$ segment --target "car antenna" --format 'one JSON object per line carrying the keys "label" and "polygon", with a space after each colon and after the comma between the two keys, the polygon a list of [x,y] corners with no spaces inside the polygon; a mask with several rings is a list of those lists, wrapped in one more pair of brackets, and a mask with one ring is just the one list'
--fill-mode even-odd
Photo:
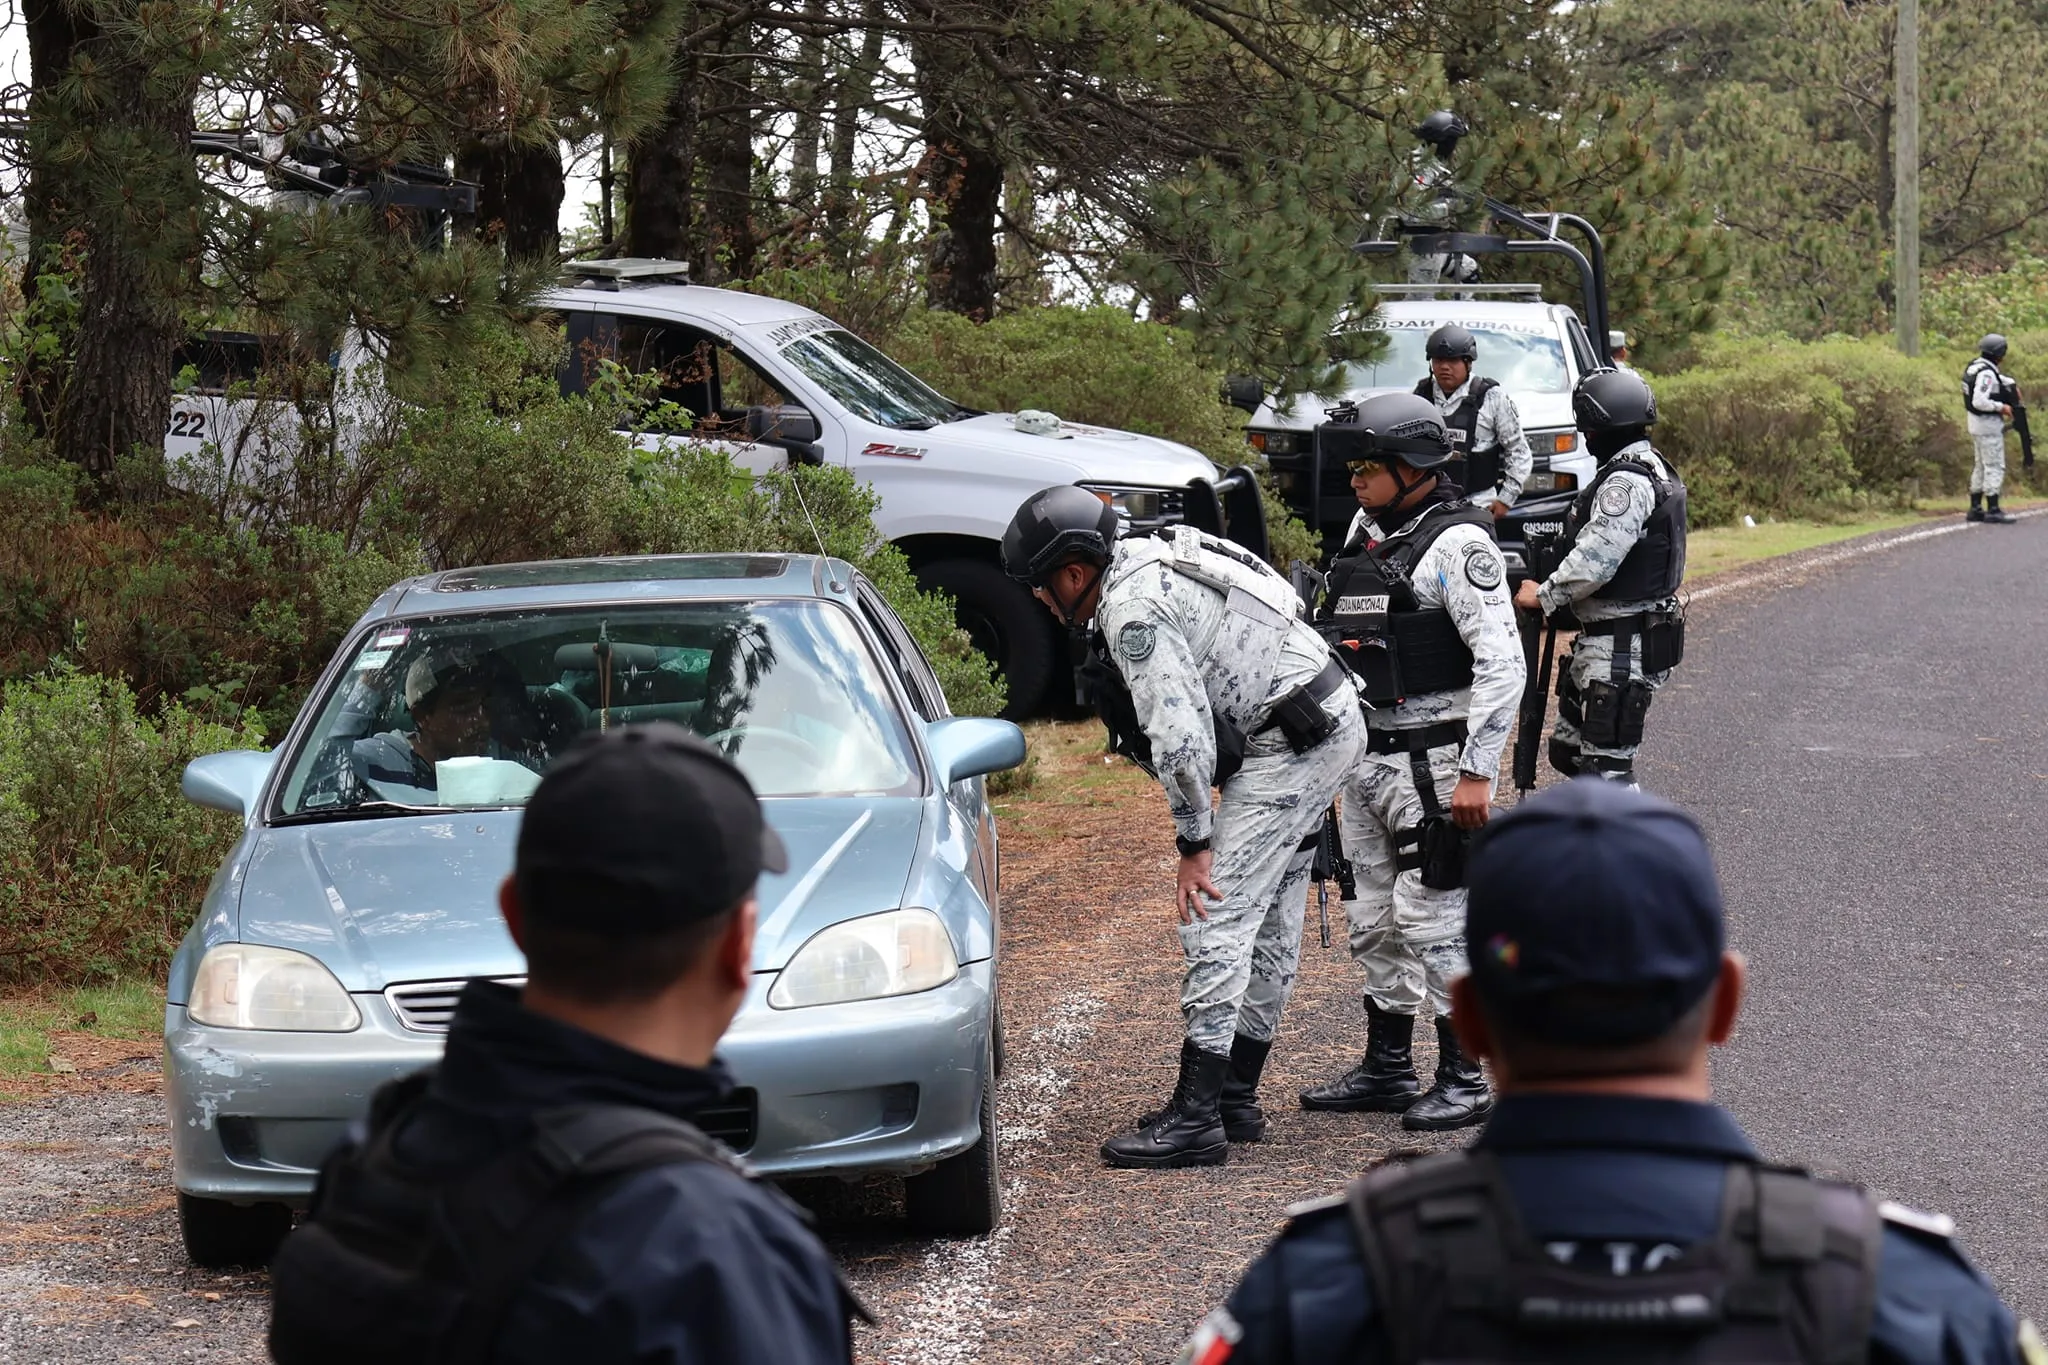
{"label": "car antenna", "polygon": [[[828,567],[828,574],[833,560],[827,549],[802,493],[800,477],[796,468],[792,467],[786,471],[790,486],[796,496],[800,508],[812,534],[821,558]],[[844,585],[834,577],[828,579],[828,584],[833,591],[844,591]]]}

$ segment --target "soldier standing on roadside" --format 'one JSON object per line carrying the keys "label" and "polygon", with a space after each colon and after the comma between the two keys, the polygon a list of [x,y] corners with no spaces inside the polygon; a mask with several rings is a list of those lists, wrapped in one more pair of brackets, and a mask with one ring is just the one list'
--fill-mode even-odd
{"label": "soldier standing on roadside", "polygon": [[1650,386],[1634,371],[1600,371],[1582,380],[1574,394],[1574,414],[1600,469],[1572,505],[1564,526],[1569,549],[1547,579],[1523,581],[1514,605],[1553,617],[1569,612],[1580,629],[1558,682],[1558,715],[1548,749],[1552,765],[1568,776],[1586,772],[1633,785],[1635,760],[1651,699],[1683,655],[1683,621],[1676,595],[1684,574],[1687,524],[1685,486],[1647,438],[1658,414]]}
{"label": "soldier standing on roadside", "polygon": [[1533,456],[1513,400],[1495,380],[1472,375],[1478,352],[1477,340],[1467,328],[1454,323],[1437,328],[1424,344],[1431,373],[1417,385],[1415,395],[1434,404],[1442,416],[1454,447],[1450,471],[1462,493],[1499,520],[1520,496],[1533,469]]}
{"label": "soldier standing on roadside", "polygon": [[2012,404],[2018,396],[2018,386],[1999,370],[2009,348],[2005,336],[1990,333],[1981,339],[1979,356],[1964,369],[1963,387],[1968,429],[1973,441],[1974,453],[1967,521],[2006,524],[2016,520],[2001,509],[2000,499],[2004,477],[2006,426],[2013,416]]}
{"label": "soldier standing on roadside", "polygon": [[[1356,896],[1345,903],[1353,959],[1364,969],[1365,1058],[1341,1078],[1301,1093],[1301,1105],[1312,1110],[1401,1112],[1409,1130],[1454,1129],[1481,1122],[1493,1103],[1482,1069],[1460,1047],[1449,1025],[1449,981],[1466,970],[1462,852],[1465,834],[1487,822],[1502,754],[1522,695],[1525,663],[1505,585],[1505,560],[1491,536],[1489,513],[1463,498],[1444,470],[1452,457],[1452,442],[1436,406],[1416,395],[1384,394],[1335,413],[1315,437],[1323,457],[1349,467],[1363,527],[1332,563],[1319,625],[1358,674],[1370,707],[1368,753],[1342,791],[1342,837],[1354,872]],[[1425,1003],[1436,1025],[1439,1061],[1433,1085],[1424,1093],[1412,1062],[1413,1026]]]}
{"label": "soldier standing on roadside", "polygon": [[[1089,628],[1091,686],[1115,747],[1158,779],[1167,793],[1179,856],[1174,905],[1186,964],[1181,1000],[1186,1027],[1177,1086],[1165,1108],[1102,1145],[1104,1161],[1121,1168],[1213,1165],[1227,1160],[1227,1140],[1256,1141],[1266,1126],[1255,1094],[1280,1016],[1294,985],[1316,829],[1364,741],[1364,725],[1350,677],[1315,630],[1299,618],[1299,600],[1289,582],[1243,549],[1184,525],[1163,536],[1120,540],[1115,509],[1083,488],[1062,485],[1039,491],[1021,505],[1002,540],[1003,565],[1072,631]],[[1221,786],[1221,798],[1212,815],[1211,786]]]}

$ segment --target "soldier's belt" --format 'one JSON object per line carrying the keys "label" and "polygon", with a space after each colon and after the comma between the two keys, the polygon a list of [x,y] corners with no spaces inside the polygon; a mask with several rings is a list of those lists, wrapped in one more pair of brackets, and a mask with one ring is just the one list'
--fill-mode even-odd
{"label": "soldier's belt", "polygon": [[1367,746],[1371,754],[1422,753],[1436,748],[1463,743],[1468,735],[1467,723],[1461,719],[1427,726],[1390,730],[1369,730]]}

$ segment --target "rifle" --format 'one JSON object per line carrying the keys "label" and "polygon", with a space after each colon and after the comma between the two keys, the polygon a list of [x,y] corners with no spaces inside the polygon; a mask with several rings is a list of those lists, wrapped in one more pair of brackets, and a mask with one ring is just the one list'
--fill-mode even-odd
{"label": "rifle", "polygon": [[1334,803],[1326,812],[1316,835],[1316,843],[1311,875],[1316,882],[1319,914],[1319,933],[1321,947],[1328,948],[1331,942],[1327,908],[1327,882],[1333,878],[1337,881],[1342,901],[1356,899],[1356,885],[1351,863],[1344,857],[1336,807]]}
{"label": "rifle", "polygon": [[2031,434],[2027,409],[2020,400],[2018,385],[2008,380],[2002,392],[2002,399],[2010,407],[2012,427],[2020,438],[2023,469],[2031,471],[2035,464],[2033,440]]}
{"label": "rifle", "polygon": [[1513,781],[1519,793],[1526,793],[1536,786],[1537,755],[1546,713],[1557,633],[1557,624],[1549,622],[1538,612],[1519,612],[1518,616],[1527,673],[1518,715],[1518,725],[1512,760]]}

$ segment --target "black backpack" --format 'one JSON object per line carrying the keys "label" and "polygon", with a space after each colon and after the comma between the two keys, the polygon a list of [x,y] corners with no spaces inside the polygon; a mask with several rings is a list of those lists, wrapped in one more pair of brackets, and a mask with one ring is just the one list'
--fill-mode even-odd
{"label": "black backpack", "polygon": [[272,1265],[273,1316],[268,1344],[278,1365],[362,1365],[365,1360],[447,1363],[489,1361],[515,1295],[584,1215],[631,1173],[679,1162],[709,1162],[754,1179],[742,1159],[687,1121],[626,1105],[582,1105],[539,1113],[530,1141],[454,1181],[428,1181],[402,1167],[392,1151],[393,1136],[427,1089],[431,1069],[386,1085],[374,1097],[365,1140],[340,1148],[323,1166],[313,1209],[283,1244]]}
{"label": "black backpack", "polygon": [[1883,1230],[1878,1206],[1862,1189],[1787,1168],[1731,1163],[1718,1236],[1650,1270],[1626,1278],[1592,1273],[1558,1263],[1525,1232],[1494,1157],[1466,1150],[1380,1168],[1353,1184],[1348,1209],[1374,1284],[1378,1309],[1395,1362],[1683,1362],[1687,1365],[1851,1364],[1867,1359]]}

